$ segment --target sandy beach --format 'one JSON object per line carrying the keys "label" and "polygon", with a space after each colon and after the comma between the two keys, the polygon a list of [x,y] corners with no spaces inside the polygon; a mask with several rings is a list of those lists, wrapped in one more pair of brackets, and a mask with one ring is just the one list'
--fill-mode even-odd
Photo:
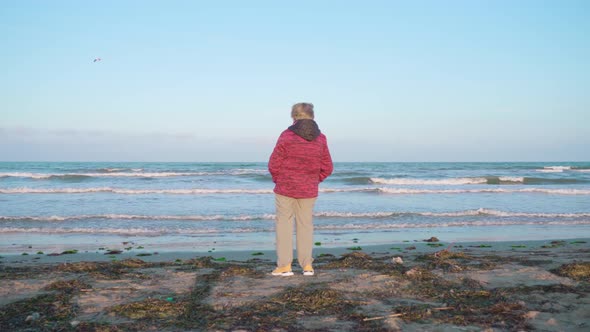
{"label": "sandy beach", "polygon": [[346,248],[315,248],[316,276],[303,277],[299,267],[294,264],[295,277],[275,277],[270,275],[275,257],[272,251],[239,251],[206,253],[184,252],[150,252],[146,248],[122,250],[103,248],[97,253],[62,253],[27,255],[5,255],[0,260],[0,331],[367,331],[502,331],[525,330],[552,331],[586,331],[590,326],[590,259],[590,239],[585,239],[547,241],[457,243],[414,241],[385,246],[354,246]]}

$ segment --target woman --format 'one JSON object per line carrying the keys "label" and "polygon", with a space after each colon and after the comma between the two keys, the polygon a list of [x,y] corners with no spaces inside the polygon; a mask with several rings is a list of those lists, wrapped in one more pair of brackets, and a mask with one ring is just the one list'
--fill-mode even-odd
{"label": "woman", "polygon": [[299,103],[292,106],[291,116],[294,122],[280,136],[270,158],[268,167],[275,185],[276,232],[277,267],[271,274],[278,276],[293,276],[291,265],[293,258],[293,219],[296,221],[296,234],[298,262],[302,266],[304,275],[315,275],[312,265],[313,225],[313,209],[318,193],[318,185],[333,172],[333,166],[325,135],[321,133],[314,119],[313,103]]}

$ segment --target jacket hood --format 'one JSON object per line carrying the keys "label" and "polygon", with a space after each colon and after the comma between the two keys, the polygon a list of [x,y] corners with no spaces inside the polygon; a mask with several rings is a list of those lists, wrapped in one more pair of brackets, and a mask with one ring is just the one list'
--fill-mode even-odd
{"label": "jacket hood", "polygon": [[294,132],[294,133],[308,141],[312,141],[319,136],[321,132],[317,124],[314,120],[308,119],[297,120],[292,126],[288,127],[288,129]]}

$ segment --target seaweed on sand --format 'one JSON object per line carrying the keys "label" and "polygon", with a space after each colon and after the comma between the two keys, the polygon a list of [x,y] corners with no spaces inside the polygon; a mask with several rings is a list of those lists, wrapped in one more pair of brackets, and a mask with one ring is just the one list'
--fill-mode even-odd
{"label": "seaweed on sand", "polygon": [[484,290],[466,290],[455,292],[446,292],[442,299],[453,309],[446,312],[440,312],[436,314],[437,319],[459,325],[469,325],[474,324],[487,327],[496,327],[504,329],[508,328],[517,330],[526,328],[525,307],[522,303],[517,302],[508,298],[507,294],[501,290],[486,291]]}
{"label": "seaweed on sand", "polygon": [[576,262],[568,264],[564,264],[557,268],[550,271],[560,276],[568,277],[577,280],[590,281],[590,262],[583,262],[579,263]]}
{"label": "seaweed on sand", "polygon": [[107,262],[76,262],[74,263],[64,263],[57,266],[57,271],[78,273],[81,272],[93,272],[105,269],[111,264]]}
{"label": "seaweed on sand", "polygon": [[364,269],[386,274],[399,276],[407,270],[403,265],[399,264],[386,263],[382,261],[373,259],[370,255],[362,252],[353,252],[343,255],[340,259],[326,263],[326,264],[320,267],[323,269],[339,269],[343,268]]}
{"label": "seaweed on sand", "polygon": [[214,257],[208,256],[203,256],[205,257],[200,257],[191,259],[185,261],[185,264],[194,266],[197,268],[211,268],[216,266],[216,264],[212,261]]}
{"label": "seaweed on sand", "polygon": [[[209,330],[218,315],[211,305],[205,303],[204,300],[210,295],[212,284],[220,279],[221,274],[217,269],[211,273],[202,275],[197,281],[190,294],[185,304],[185,310],[174,324],[175,326],[183,328],[196,328],[204,330]],[[204,257],[206,261],[210,261],[211,257]]]}
{"label": "seaweed on sand", "polygon": [[258,271],[253,268],[245,266],[239,265],[230,265],[223,268],[220,275],[221,278],[227,278],[235,276],[244,276],[254,278],[259,278],[264,276],[264,273]]}
{"label": "seaweed on sand", "polygon": [[[460,325],[476,325],[484,327],[517,328],[526,328],[526,320],[523,315],[525,311],[524,305],[508,297],[510,293],[500,290],[484,290],[479,282],[466,278],[458,282],[451,282],[433,273],[427,269],[416,267],[406,273],[406,277],[414,282],[410,289],[417,295],[423,298],[434,299],[444,304],[446,310],[436,310],[428,311],[428,315],[432,314],[433,320]],[[401,316],[402,319],[409,319],[413,317],[420,320],[426,316],[421,316],[419,310],[417,316]]]}
{"label": "seaweed on sand", "polygon": [[422,255],[416,257],[416,261],[424,261],[428,262],[427,267],[429,269],[434,269],[438,268],[445,271],[454,272],[459,272],[467,269],[466,262],[473,260],[473,257],[461,252],[453,252],[445,249],[434,253]]}
{"label": "seaweed on sand", "polygon": [[82,290],[89,289],[93,287],[91,285],[79,279],[72,279],[70,280],[60,280],[52,283],[44,287],[44,290],[54,290],[63,292],[67,294],[73,294],[78,293]]}
{"label": "seaweed on sand", "polygon": [[112,263],[114,266],[124,268],[138,268],[147,267],[151,265],[153,265],[140,259],[134,258],[129,258],[121,261],[117,261]]}
{"label": "seaweed on sand", "polygon": [[416,261],[422,261],[427,262],[426,267],[430,269],[440,269],[447,272],[460,272],[467,269],[488,270],[495,268],[498,260],[502,260],[502,258],[495,256],[474,257],[463,252],[450,251],[449,248],[433,253],[416,256]]}
{"label": "seaweed on sand", "polygon": [[66,272],[81,273],[85,272],[99,278],[112,279],[117,279],[121,278],[123,274],[128,272],[130,269],[153,266],[155,263],[148,263],[139,259],[126,259],[121,261],[105,262],[84,262],[66,263],[60,264],[57,268],[58,271]]}
{"label": "seaweed on sand", "polygon": [[343,268],[350,268],[367,269],[373,264],[373,260],[371,256],[365,253],[361,252],[353,252],[348,254],[342,255],[342,258],[336,261],[327,264],[322,267],[326,269]]}
{"label": "seaweed on sand", "polygon": [[[0,309],[0,331],[12,331],[24,329],[50,331],[67,330],[70,326],[69,322],[75,315],[77,307],[70,302],[74,292],[67,292],[60,288],[58,292],[48,294],[44,294],[31,298],[8,304],[4,306]],[[36,314],[37,319],[28,319],[28,317]]]}
{"label": "seaweed on sand", "polygon": [[542,245],[541,248],[549,249],[550,248],[556,248],[561,247],[567,245],[567,242],[562,240],[557,240],[559,241],[551,241],[550,244],[546,245]]}
{"label": "seaweed on sand", "polygon": [[141,301],[117,305],[111,308],[110,311],[114,312],[122,316],[133,319],[148,319],[152,320],[157,319],[174,319],[185,313],[185,306],[183,302],[173,302],[157,299],[150,298],[145,300]]}
{"label": "seaweed on sand", "polygon": [[318,263],[326,262],[330,262],[331,261],[336,260],[336,258],[334,255],[326,253],[321,253],[316,257],[314,261]]}
{"label": "seaweed on sand", "polygon": [[125,326],[129,324],[110,325],[110,324],[102,322],[80,322],[76,327],[76,331],[100,332],[114,332],[133,331],[138,330],[130,326]]}
{"label": "seaweed on sand", "polygon": [[[347,300],[340,291],[335,290],[328,288],[321,284],[317,284],[312,286],[308,284],[296,287],[290,287],[268,299],[256,302],[249,305],[240,307],[233,310],[226,317],[226,324],[229,323],[234,327],[240,327],[253,330],[270,330],[274,328],[283,328],[289,330],[293,330],[297,324],[297,319],[302,316],[317,315],[321,316],[334,315],[348,319],[356,305],[353,301]],[[222,325],[217,328],[224,328],[223,323]]]}
{"label": "seaweed on sand", "polygon": [[29,279],[36,278],[40,275],[45,275],[51,272],[52,267],[44,265],[36,266],[10,266],[0,265],[0,280],[9,279],[13,280],[18,279]]}

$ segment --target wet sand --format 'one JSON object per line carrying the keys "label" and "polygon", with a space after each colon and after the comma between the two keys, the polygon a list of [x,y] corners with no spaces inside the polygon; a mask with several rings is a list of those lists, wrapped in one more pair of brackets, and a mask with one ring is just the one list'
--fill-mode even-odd
{"label": "wet sand", "polygon": [[302,276],[300,267],[293,265],[295,275],[290,277],[270,276],[276,258],[273,251],[193,252],[154,252],[146,248],[102,248],[96,252],[14,255],[4,255],[0,260],[0,331],[38,331],[53,330],[76,331],[355,331],[499,331],[526,330],[553,331],[585,331],[590,329],[590,239],[547,241],[456,243],[415,241],[370,247],[359,243],[347,248],[323,248],[319,246],[314,249],[316,276]]}

